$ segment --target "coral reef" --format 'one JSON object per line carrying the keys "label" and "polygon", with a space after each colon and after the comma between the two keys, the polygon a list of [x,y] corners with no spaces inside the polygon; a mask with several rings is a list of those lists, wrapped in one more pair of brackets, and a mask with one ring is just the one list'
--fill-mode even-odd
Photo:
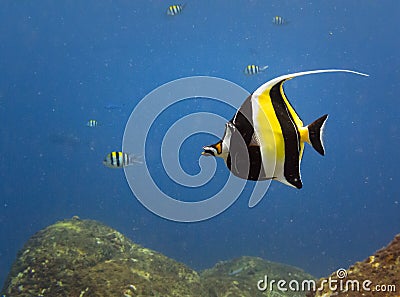
{"label": "coral reef", "polygon": [[310,275],[298,268],[253,257],[242,257],[228,261],[219,262],[213,268],[202,271],[200,274],[186,266],[163,255],[134,243],[115,230],[98,222],[90,220],[82,220],[75,216],[70,220],[61,221],[36,233],[24,246],[13,265],[1,293],[3,297],[60,296],[92,297],[107,296],[136,297],[140,296],[187,297],[262,297],[304,296],[313,283],[315,289],[307,293],[307,297],[352,296],[400,296],[400,234],[386,247],[380,250],[362,262],[358,262],[346,270],[339,270],[328,277],[317,281]]}
{"label": "coral reef", "polygon": [[[84,220],[75,217],[70,220],[60,221],[40,231],[29,239],[13,264],[1,293],[3,297],[38,297],[42,296],[61,297],[95,297],[106,296],[137,297],[141,296],[184,297],[245,297],[268,296],[272,297],[291,296],[305,296],[305,290],[291,290],[288,286],[290,281],[300,283],[304,280],[315,280],[312,276],[297,268],[252,257],[245,257],[217,263],[213,268],[205,270],[200,274],[186,266],[163,255],[134,243],[115,230],[96,221]],[[285,282],[286,290],[280,290],[271,280]]]}
{"label": "coral reef", "polygon": [[307,294],[308,297],[313,297],[344,296],[350,297],[355,296],[395,296],[400,297],[400,233],[394,239],[387,247],[383,248],[362,262],[357,262],[346,270],[339,270],[329,276],[329,277],[322,279],[317,283],[316,290]]}
{"label": "coral reef", "polygon": [[[291,290],[288,283],[292,282],[292,285],[301,284],[305,280],[315,280],[315,278],[298,268],[283,264],[271,262],[260,258],[244,256],[233,260],[220,262],[212,268],[206,270],[201,273],[201,280],[204,286],[208,288],[208,293],[210,297],[244,297],[269,296],[273,297],[288,296],[305,296],[306,292],[300,289],[296,290]],[[280,281],[285,282],[281,289],[278,289],[277,282]],[[265,290],[262,290],[264,286]]]}
{"label": "coral reef", "polygon": [[155,252],[133,243],[120,233],[96,221],[84,220],[75,217],[71,220],[67,220],[56,223],[35,234],[25,245],[19,253],[15,262],[12,267],[1,294],[14,297],[49,296],[55,297],[60,296],[92,297],[99,296],[120,296],[124,297],[137,296],[204,296],[198,274],[184,265]]}

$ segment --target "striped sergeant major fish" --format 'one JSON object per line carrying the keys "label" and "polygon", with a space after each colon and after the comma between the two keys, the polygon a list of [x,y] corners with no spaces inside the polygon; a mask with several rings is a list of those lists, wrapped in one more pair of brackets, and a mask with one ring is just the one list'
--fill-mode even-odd
{"label": "striped sergeant major fish", "polygon": [[251,65],[247,65],[244,70],[244,74],[248,76],[255,75],[267,69],[269,67],[267,66],[260,66],[252,64]]}
{"label": "striped sergeant major fish", "polygon": [[167,10],[167,15],[174,16],[180,14],[183,10],[186,4],[178,4],[174,5],[170,5]]}
{"label": "striped sergeant major fish", "polygon": [[272,23],[276,25],[283,25],[288,24],[288,21],[282,17],[280,16],[274,16],[272,20]]}
{"label": "striped sergeant major fish", "polygon": [[121,152],[114,151],[108,154],[107,154],[103,161],[104,165],[110,168],[121,168],[132,165],[137,163],[141,164],[140,158],[132,154],[124,153],[126,152]]}
{"label": "striped sergeant major fish", "polygon": [[309,143],[321,155],[325,154],[323,142],[323,131],[328,115],[324,115],[309,125],[305,126],[286,96],[283,86],[286,81],[296,77],[311,74],[334,72],[347,72],[365,76],[369,75],[349,70],[329,69],[302,72],[280,76],[265,83],[246,99],[234,116],[226,125],[224,136],[219,142],[203,147],[202,155],[219,157],[223,158],[227,167],[235,175],[246,180],[275,180],[298,189],[302,188],[302,182],[300,174],[300,166],[305,142]]}
{"label": "striped sergeant major fish", "polygon": [[96,127],[99,125],[98,121],[93,119],[90,119],[87,123],[86,125],[91,128]]}

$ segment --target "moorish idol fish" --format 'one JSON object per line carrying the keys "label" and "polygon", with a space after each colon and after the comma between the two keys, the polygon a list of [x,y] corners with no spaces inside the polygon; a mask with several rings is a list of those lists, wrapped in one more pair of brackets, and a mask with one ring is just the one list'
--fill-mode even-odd
{"label": "moorish idol fish", "polygon": [[255,65],[251,64],[253,65],[247,65],[244,70],[244,74],[248,76],[254,75],[259,73],[267,69],[269,67],[267,66],[261,66]]}
{"label": "moorish idol fish", "polygon": [[183,10],[185,6],[185,4],[177,4],[175,5],[170,5],[167,10],[167,15],[174,16],[180,14]]}
{"label": "moorish idol fish", "polygon": [[123,152],[118,152],[114,151],[108,154],[107,154],[103,161],[104,165],[110,168],[122,168],[137,163],[141,163],[140,158],[132,154],[130,154]]}
{"label": "moorish idol fish", "polygon": [[322,136],[324,128],[328,115],[324,115],[309,125],[305,126],[290,103],[284,91],[283,85],[288,80],[300,76],[311,74],[333,72],[347,72],[365,76],[369,75],[349,70],[329,69],[302,72],[280,76],[265,83],[246,99],[234,116],[226,125],[224,136],[219,142],[203,147],[202,155],[222,157],[230,171],[238,177],[249,180],[276,180],[298,189],[303,188],[300,173],[300,166],[305,142],[309,143],[321,155],[325,154]]}

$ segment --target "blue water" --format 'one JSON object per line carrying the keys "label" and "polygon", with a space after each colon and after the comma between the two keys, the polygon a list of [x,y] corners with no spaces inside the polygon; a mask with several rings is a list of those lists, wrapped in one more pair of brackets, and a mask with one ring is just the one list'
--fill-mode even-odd
{"label": "blue water", "polygon": [[[400,230],[399,150],[400,144],[400,119],[398,111],[400,86],[400,28],[397,15],[400,8],[399,1],[234,1],[189,1],[180,16],[168,17],[165,11],[170,3],[163,1],[10,1],[0,4],[0,151],[0,284],[4,280],[17,252],[34,233],[54,222],[77,215],[82,218],[98,220],[117,229],[136,242],[199,269],[210,267],[218,261],[245,255],[257,256],[297,266],[320,277],[365,258],[389,242]],[[299,190],[274,182],[260,204],[250,210],[245,194],[225,212],[206,221],[194,223],[179,223],[163,219],[144,208],[131,192],[122,170],[113,170],[102,166],[102,159],[109,151],[121,149],[124,128],[131,112],[144,96],[161,85],[178,78],[199,75],[215,76],[229,80],[252,92],[263,83],[279,75],[306,70],[327,68],[353,69],[370,74],[368,78],[347,74],[323,74],[297,78],[286,83],[286,93],[306,125],[327,112],[330,116],[325,129],[326,157],[321,157],[307,145],[301,166],[304,188]],[[201,134],[187,139],[179,150],[182,168],[192,175],[199,172],[198,161],[202,146],[215,142],[215,137]],[[229,120],[234,111],[217,107],[205,100],[191,104],[177,104],[174,110],[158,118],[161,133],[180,115],[204,109],[224,115]],[[182,200],[180,185],[171,184],[155,162],[150,171],[170,195]],[[219,160],[217,172],[205,191],[209,194],[216,191],[229,173]],[[248,63],[270,66],[266,71],[256,76],[244,77],[243,70]],[[280,27],[271,23],[276,14],[289,21]],[[104,124],[92,129],[85,125],[90,118]],[[161,142],[155,136],[148,145],[158,150]],[[193,194],[202,197],[201,189]]]}

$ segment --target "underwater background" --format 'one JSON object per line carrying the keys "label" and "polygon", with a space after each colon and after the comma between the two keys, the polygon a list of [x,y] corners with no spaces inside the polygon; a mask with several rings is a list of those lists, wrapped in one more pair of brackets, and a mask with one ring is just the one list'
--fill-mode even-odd
{"label": "underwater background", "polygon": [[[399,151],[400,141],[400,118],[398,110],[398,94],[400,90],[400,28],[397,16],[400,6],[398,1],[193,1],[186,1],[182,13],[168,17],[166,11],[171,2],[163,1],[2,1],[0,5],[0,124],[0,284],[4,280],[17,252],[34,233],[58,220],[75,216],[98,220],[116,229],[134,241],[184,263],[195,269],[206,269],[221,260],[248,255],[297,266],[316,276],[323,276],[365,258],[389,242],[400,229]],[[263,83],[280,75],[307,70],[329,68],[350,69],[370,74],[368,78],[343,73],[314,75],[294,79],[285,84],[286,94],[306,125],[325,113],[330,114],[325,131],[326,156],[322,157],[306,146],[301,168],[304,187],[300,191],[273,181],[267,194],[255,208],[248,208],[246,193],[222,214],[205,221],[194,223],[179,223],[163,219],[144,208],[131,192],[122,170],[112,170],[101,164],[105,154],[121,148],[124,129],[131,112],[144,96],[159,86],[179,78],[199,75],[214,76],[229,80],[252,92]],[[179,115],[204,108],[231,118],[235,111],[205,100],[205,107],[195,100],[187,104],[177,104],[158,119],[160,127],[145,145],[160,149],[163,134]],[[194,176],[200,169],[198,163],[203,146],[215,142],[215,137],[200,134],[191,137],[179,148],[171,148],[171,154],[180,154],[181,167]],[[180,188],[170,182],[155,159],[150,170],[154,178],[177,199],[186,200]],[[218,169],[211,183],[193,193],[200,201],[203,193],[213,193],[229,175],[222,161],[218,159]],[[265,71],[253,76],[244,76],[245,65],[253,64],[270,66]],[[284,17],[285,23],[276,25],[271,20],[276,16]],[[90,118],[98,120],[98,127],[86,127]]]}

